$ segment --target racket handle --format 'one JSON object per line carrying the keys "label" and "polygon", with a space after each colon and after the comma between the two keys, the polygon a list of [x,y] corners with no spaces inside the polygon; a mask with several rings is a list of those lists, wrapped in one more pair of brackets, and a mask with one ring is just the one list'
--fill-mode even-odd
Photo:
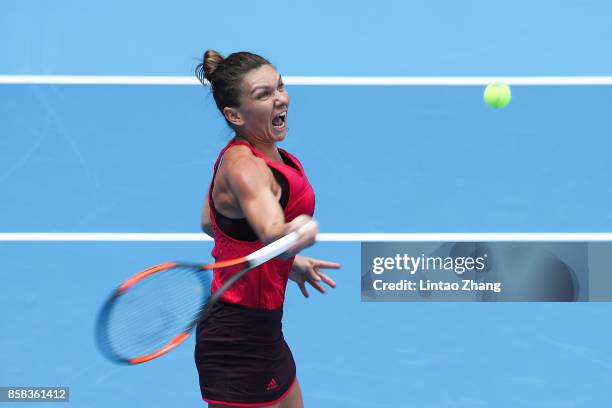
{"label": "racket handle", "polygon": [[242,259],[248,261],[248,266],[241,271],[235,274],[222,285],[209,299],[208,304],[214,303],[222,296],[224,292],[251,269],[268,261],[287,251],[299,238],[308,228],[312,228],[317,226],[316,221],[312,220],[301,226],[298,230],[291,233],[254,252]]}
{"label": "racket handle", "polygon": [[316,220],[312,220],[301,226],[298,230],[291,233],[254,252],[246,257],[250,267],[256,267],[280,255],[288,250],[299,238],[306,230],[317,226]]}

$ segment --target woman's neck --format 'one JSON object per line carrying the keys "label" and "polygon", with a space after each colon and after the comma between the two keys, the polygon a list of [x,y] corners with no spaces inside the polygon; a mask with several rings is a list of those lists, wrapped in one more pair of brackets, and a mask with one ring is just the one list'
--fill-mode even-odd
{"label": "woman's neck", "polygon": [[282,159],[279,153],[275,142],[270,143],[255,141],[251,141],[243,137],[236,135],[236,139],[245,141],[250,144],[262,154],[269,159],[273,161],[277,161],[282,162]]}

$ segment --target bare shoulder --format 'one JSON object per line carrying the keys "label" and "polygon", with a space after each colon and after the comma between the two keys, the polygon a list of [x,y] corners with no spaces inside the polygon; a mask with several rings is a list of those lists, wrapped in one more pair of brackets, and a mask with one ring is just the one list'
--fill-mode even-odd
{"label": "bare shoulder", "polygon": [[230,160],[230,161],[246,157],[250,157],[257,158],[248,147],[239,143],[238,145],[234,145],[228,148],[225,152],[223,156],[224,160]]}
{"label": "bare shoulder", "polygon": [[222,164],[224,176],[231,186],[241,189],[252,187],[260,188],[264,185],[269,185],[271,178],[271,172],[265,162],[260,158],[254,155],[248,147],[239,145],[230,147],[225,153]]}

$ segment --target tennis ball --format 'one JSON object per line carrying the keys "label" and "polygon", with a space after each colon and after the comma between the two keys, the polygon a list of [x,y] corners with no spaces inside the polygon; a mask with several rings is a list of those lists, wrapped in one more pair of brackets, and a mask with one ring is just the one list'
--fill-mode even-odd
{"label": "tennis ball", "polygon": [[490,106],[497,109],[503,108],[508,105],[511,99],[511,91],[509,86],[503,83],[497,82],[488,85],[485,89],[483,97],[485,103]]}

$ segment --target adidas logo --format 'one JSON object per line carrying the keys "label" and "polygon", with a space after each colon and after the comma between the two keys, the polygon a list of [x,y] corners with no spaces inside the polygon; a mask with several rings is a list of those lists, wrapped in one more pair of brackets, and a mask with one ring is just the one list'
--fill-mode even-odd
{"label": "adidas logo", "polygon": [[268,385],[267,384],[266,391],[270,391],[275,389],[278,388],[279,385],[278,384],[274,378],[272,378]]}

